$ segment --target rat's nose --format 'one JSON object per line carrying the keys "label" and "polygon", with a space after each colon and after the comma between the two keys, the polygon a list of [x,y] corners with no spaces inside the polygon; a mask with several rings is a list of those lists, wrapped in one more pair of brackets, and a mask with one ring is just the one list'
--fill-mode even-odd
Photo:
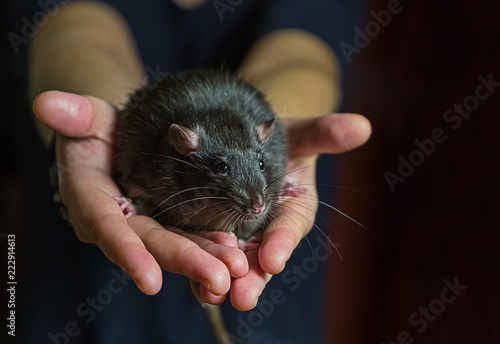
{"label": "rat's nose", "polygon": [[266,209],[266,205],[262,198],[262,196],[258,195],[260,196],[256,196],[252,201],[251,207],[250,208],[252,213],[257,214],[261,213]]}

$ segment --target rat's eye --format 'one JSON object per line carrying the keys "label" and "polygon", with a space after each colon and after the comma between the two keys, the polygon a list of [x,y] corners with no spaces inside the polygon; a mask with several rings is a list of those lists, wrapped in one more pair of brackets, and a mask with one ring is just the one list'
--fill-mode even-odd
{"label": "rat's eye", "polygon": [[227,164],[223,163],[219,163],[216,168],[217,172],[223,174],[227,174],[229,171],[229,166],[228,168]]}
{"label": "rat's eye", "polygon": [[261,170],[264,170],[265,165],[264,164],[263,160],[260,160],[259,165]]}

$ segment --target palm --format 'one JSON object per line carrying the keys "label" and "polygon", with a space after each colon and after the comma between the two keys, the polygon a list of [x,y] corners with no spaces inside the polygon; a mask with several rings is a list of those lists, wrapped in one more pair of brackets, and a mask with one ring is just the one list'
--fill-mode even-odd
{"label": "palm", "polygon": [[290,146],[287,170],[295,183],[306,188],[306,192],[277,206],[272,222],[264,233],[260,247],[243,252],[238,247],[236,238],[225,233],[209,233],[205,238],[163,228],[160,224],[148,217],[134,216],[127,220],[115,198],[121,196],[119,189],[111,177],[112,141],[115,115],[112,107],[102,100],[59,92],[45,92],[36,99],[35,112],[41,121],[59,133],[57,141],[57,155],[61,178],[60,183],[61,199],[68,209],[71,221],[80,240],[98,245],[108,258],[121,267],[133,278],[140,289],[147,294],[154,294],[161,288],[162,280],[160,267],[168,271],[184,274],[192,280],[192,289],[200,302],[219,303],[223,301],[227,292],[231,289],[231,302],[237,309],[246,310],[253,308],[271,275],[281,271],[297,244],[312,227],[317,207],[315,184],[315,164],[317,155],[323,153],[339,153],[356,147],[365,142],[370,133],[369,123],[364,117],[357,115],[331,115],[308,120],[289,121],[286,125]]}

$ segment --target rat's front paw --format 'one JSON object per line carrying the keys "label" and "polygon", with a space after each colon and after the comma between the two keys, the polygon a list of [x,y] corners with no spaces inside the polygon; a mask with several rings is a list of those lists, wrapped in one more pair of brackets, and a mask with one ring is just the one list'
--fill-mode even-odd
{"label": "rat's front paw", "polygon": [[238,246],[241,250],[245,252],[251,250],[258,250],[262,242],[263,238],[263,234],[262,232],[258,232],[258,233],[252,236],[248,239],[247,240],[239,239],[238,240]]}
{"label": "rat's front paw", "polygon": [[128,219],[132,216],[137,215],[137,212],[135,208],[131,202],[131,199],[121,196],[123,197],[115,197],[115,198],[123,212],[124,216]]}

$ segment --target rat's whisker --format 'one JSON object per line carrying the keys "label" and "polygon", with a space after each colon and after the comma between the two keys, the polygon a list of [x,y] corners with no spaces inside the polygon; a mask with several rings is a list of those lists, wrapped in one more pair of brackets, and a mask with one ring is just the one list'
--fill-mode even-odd
{"label": "rat's whisker", "polygon": [[173,208],[180,206],[180,205],[195,201],[207,199],[219,199],[226,200],[230,199],[226,197],[208,196],[205,196],[203,197],[199,197],[183,201],[173,205],[161,211],[153,216],[150,216],[154,219],[161,214]]}
{"label": "rat's whisker", "polygon": [[[141,152],[141,154],[146,155],[156,156],[164,158],[168,158],[185,164],[195,168],[198,169],[200,168],[190,163],[180,159],[170,156],[161,154],[145,152]],[[161,162],[165,162],[162,160],[158,161]]]}
{"label": "rat's whisker", "polygon": [[[311,209],[311,208],[301,203],[300,204],[298,200],[293,199],[289,199],[284,203],[289,203],[303,208],[309,211],[316,217],[320,219],[324,222],[331,228],[339,235],[342,236],[340,232],[335,229],[335,226],[323,216],[318,213],[315,209]],[[288,206],[285,204],[279,204],[283,206]],[[294,208],[288,207],[292,210]]]}
{"label": "rat's whisker", "polygon": [[[218,204],[228,202],[225,200],[223,200],[221,201],[209,204],[193,212],[189,216],[173,226],[177,228],[180,224],[184,223],[187,224],[191,218],[198,214],[202,211],[206,209],[214,206]],[[207,223],[211,221],[215,218],[221,215],[222,214],[218,214],[218,215],[213,218],[212,218],[205,223]],[[183,213],[184,216],[189,215]]]}
{"label": "rat's whisker", "polygon": [[212,189],[220,191],[223,191],[219,188],[212,187],[208,187],[204,186],[206,187],[193,187],[184,189],[178,192],[171,195],[165,199],[160,202],[157,207],[153,208],[152,210],[153,210],[159,207],[169,200],[183,193],[190,191],[206,189]]}
{"label": "rat's whisker", "polygon": [[[338,185],[333,184],[315,183],[294,183],[293,186],[310,186],[317,187],[321,186],[324,187],[328,187],[349,191],[370,195],[371,193],[361,190],[353,188],[345,187]],[[283,187],[279,189],[281,190],[285,189]]]}
{"label": "rat's whisker", "polygon": [[282,180],[284,177],[292,173],[305,169],[313,168],[316,166],[312,165],[310,166],[306,166],[295,169],[290,171],[286,171],[282,173],[274,178],[269,182],[268,187],[273,185],[275,183]]}
{"label": "rat's whisker", "polygon": [[298,197],[300,197],[317,202],[321,205],[325,206],[337,212],[345,217],[358,225],[367,231],[369,231],[369,229],[367,228],[362,224],[350,216],[333,206],[327,203],[320,200],[316,197],[310,196],[309,197],[305,194],[302,195]]}
{"label": "rat's whisker", "polygon": [[[322,229],[315,223],[313,223],[313,227],[317,229],[328,241],[337,252],[337,255],[338,253],[340,259],[343,261],[343,257],[342,256],[338,250],[336,246],[330,239]],[[291,210],[308,220],[307,217],[306,217],[295,209],[287,205],[281,204],[277,204],[277,206],[283,207]],[[281,211],[279,212],[283,213],[285,212]]]}
{"label": "rat's whisker", "polygon": [[[299,231],[302,231],[302,228],[296,223],[294,219],[293,219],[285,212],[278,209],[275,210],[280,214],[281,214],[281,217],[285,216],[286,217],[295,224]],[[309,247],[311,248],[311,252],[313,255],[314,257],[314,252],[311,244],[308,238],[304,236],[304,237],[308,243]],[[285,219],[281,219],[284,221],[285,224],[287,222],[283,220]],[[293,231],[290,227],[289,230],[291,230]]]}
{"label": "rat's whisker", "polygon": [[228,220],[237,213],[234,210],[230,209],[229,209],[228,210],[220,214],[221,215],[226,214],[224,213],[230,212],[230,214],[229,215],[224,217],[224,218],[218,225],[215,229],[216,232],[217,230],[218,232],[219,228],[223,227],[223,224],[228,221]]}
{"label": "rat's whisker", "polygon": [[[221,216],[224,218],[220,221],[219,222],[217,226],[213,231],[217,231],[221,226],[221,225],[229,219],[232,215],[233,214],[229,214],[229,216],[224,216],[225,214],[230,213],[234,213],[234,210],[233,210],[230,208],[225,211],[220,213],[213,217],[207,220],[205,224],[207,225],[215,219],[216,219]],[[229,205],[230,207],[230,202],[227,202]],[[222,230],[225,232],[227,231]]]}

